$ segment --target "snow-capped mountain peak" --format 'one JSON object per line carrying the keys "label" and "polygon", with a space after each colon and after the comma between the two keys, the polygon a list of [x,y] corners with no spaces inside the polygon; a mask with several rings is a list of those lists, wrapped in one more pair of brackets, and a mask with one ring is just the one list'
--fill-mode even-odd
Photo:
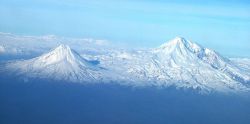
{"label": "snow-capped mountain peak", "polygon": [[68,80],[74,82],[80,82],[87,81],[85,82],[95,81],[99,79],[99,77],[105,78],[103,71],[105,71],[100,67],[99,66],[94,64],[80,56],[79,54],[66,45],[61,45],[49,52],[40,56],[29,60],[19,61],[8,64],[6,68],[13,72],[20,72],[30,77],[49,78],[57,80]]}
{"label": "snow-capped mountain peak", "polygon": [[185,39],[181,37],[176,37],[168,42],[153,50],[152,52],[161,59],[161,61],[169,62],[166,64],[169,64],[171,66],[180,66],[184,64],[190,65],[198,65],[201,63],[199,58],[198,55],[199,52],[202,51],[203,48],[197,44]]}
{"label": "snow-capped mountain peak", "polygon": [[67,45],[62,44],[60,45],[56,48],[54,49],[57,50],[59,51],[60,50],[70,51],[72,49]]}
{"label": "snow-capped mountain peak", "polygon": [[158,49],[162,49],[166,50],[171,51],[175,49],[179,49],[184,50],[184,49],[188,50],[192,52],[197,52],[201,51],[202,47],[199,45],[195,43],[185,39],[186,38],[181,37],[177,37],[173,39],[168,42],[165,43],[161,45]]}
{"label": "snow-capped mountain peak", "polygon": [[50,52],[46,54],[45,54],[38,58],[38,61],[40,61],[44,63],[45,64],[51,64],[56,63],[62,61],[67,61],[71,63],[75,62],[78,59],[82,60],[81,59],[81,57],[75,52],[71,50],[69,46],[65,45],[61,45],[59,46]]}
{"label": "snow-capped mountain peak", "polygon": [[162,48],[170,46],[176,45],[180,44],[178,45],[182,44],[186,44],[187,42],[187,40],[182,37],[177,37],[165,43],[160,46]]}
{"label": "snow-capped mountain peak", "polygon": [[153,52],[162,54],[162,53],[166,56],[171,57],[176,61],[188,61],[197,62],[201,60],[206,63],[210,65],[215,68],[223,68],[228,61],[228,60],[223,57],[216,52],[210,49],[202,47],[202,46],[194,42],[192,42],[181,37],[177,37],[175,38],[155,49]]}
{"label": "snow-capped mountain peak", "polygon": [[[220,55],[216,52],[207,48],[205,48],[195,43],[181,37],[177,37],[173,39],[157,48],[138,52],[132,51],[128,51],[118,52],[120,51],[111,52],[107,55],[93,56],[89,55],[88,57],[83,57],[66,45],[61,45],[47,53],[32,59],[13,62],[9,63],[2,69],[0,67],[0,72],[8,70],[14,75],[25,76],[33,78],[40,78],[71,81],[74,82],[113,82],[113,81],[130,85],[141,86],[151,85],[156,86],[168,86],[173,85],[186,88],[201,89],[205,91],[217,90],[218,91],[226,91],[235,90],[237,91],[248,90],[246,85],[250,80],[250,76],[247,70],[244,71],[229,60]],[[97,64],[91,59],[98,61]]]}

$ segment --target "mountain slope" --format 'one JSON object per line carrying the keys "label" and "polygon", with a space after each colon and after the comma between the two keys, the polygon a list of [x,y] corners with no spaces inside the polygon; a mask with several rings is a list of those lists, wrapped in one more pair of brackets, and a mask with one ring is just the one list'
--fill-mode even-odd
{"label": "mountain slope", "polygon": [[[166,43],[155,49],[142,51],[132,52],[121,52],[116,53],[110,57],[103,56],[99,58],[101,58],[103,66],[114,70],[120,72],[128,77],[135,82],[142,82],[134,85],[150,85],[163,87],[167,86],[174,85],[181,88],[190,88],[197,89],[202,91],[209,92],[214,90],[219,91],[237,91],[248,90],[244,83],[246,83],[250,76],[249,76],[231,63],[228,59],[224,58],[215,52],[206,48],[204,48],[199,45],[187,40],[183,38],[178,37]],[[236,73],[240,78],[235,78]]]}
{"label": "mountain slope", "polygon": [[[164,44],[157,48],[137,51],[113,51],[107,54],[103,54],[98,56],[86,55],[81,56],[76,52],[65,45],[61,45],[48,53],[32,59],[6,63],[3,67],[0,67],[2,73],[8,72],[11,75],[17,75],[20,77],[37,78],[57,80],[63,80],[73,82],[115,82],[123,85],[138,86],[150,86],[163,87],[174,86],[178,88],[189,88],[197,90],[201,92],[211,92],[215,91],[224,92],[234,92],[249,91],[250,85],[250,71],[242,66],[237,63],[239,63],[223,57],[216,52],[180,37],[178,37]],[[84,56],[88,58],[88,60],[81,57]],[[90,60],[98,61],[97,63]]]}
{"label": "mountain slope", "polygon": [[69,46],[64,45],[60,45],[60,46],[56,48],[50,52],[39,57],[29,60],[19,61],[8,63],[5,67],[11,72],[21,76],[26,76],[36,78],[45,78],[59,80],[66,80],[74,82],[84,82],[82,81],[91,82],[98,81],[102,78],[103,78],[105,74],[103,69],[95,65],[83,58],[77,53],[69,48]]}
{"label": "mountain slope", "polygon": [[[183,38],[178,37],[163,45],[159,48],[160,50],[166,53],[166,51],[171,53],[171,55],[170,55],[172,58],[176,57],[180,57],[176,59],[178,60],[192,62],[198,62],[193,59],[197,59],[197,58],[208,64],[212,67],[217,70],[219,70],[228,75],[229,75],[237,80],[241,80],[240,81],[245,83],[249,81],[250,79],[250,75],[245,73],[232,62],[228,59],[223,57],[214,51],[207,48],[203,48],[203,47],[199,45],[187,40]],[[175,51],[171,50],[174,48]],[[176,55],[172,55],[173,54],[178,54]],[[182,58],[187,58],[185,59]]]}

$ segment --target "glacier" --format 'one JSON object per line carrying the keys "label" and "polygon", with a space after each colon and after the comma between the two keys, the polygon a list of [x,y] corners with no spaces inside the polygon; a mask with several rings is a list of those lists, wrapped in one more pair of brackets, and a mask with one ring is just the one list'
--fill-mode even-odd
{"label": "glacier", "polygon": [[6,62],[0,65],[0,71],[1,75],[17,76],[18,78],[27,80],[36,79],[46,79],[60,81],[66,81],[85,84],[88,83],[119,83],[117,84],[138,87],[150,86],[163,88],[166,87],[173,86],[177,88],[183,88],[194,89],[204,93],[211,92],[248,92],[250,88],[250,70],[249,59],[229,58],[224,57],[213,50],[203,47],[198,44],[181,37],[177,37],[156,48],[141,50],[135,50],[131,51],[127,50],[117,50],[109,51],[105,54],[96,55],[86,54],[80,54],[66,45],[61,45],[42,55],[31,59],[11,61]]}

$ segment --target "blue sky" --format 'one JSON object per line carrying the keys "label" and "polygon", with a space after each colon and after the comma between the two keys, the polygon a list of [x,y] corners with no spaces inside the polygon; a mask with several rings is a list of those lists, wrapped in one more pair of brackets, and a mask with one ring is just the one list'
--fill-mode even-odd
{"label": "blue sky", "polygon": [[166,0],[101,0],[97,1],[93,0],[4,0],[0,0],[0,31],[24,35],[44,35],[51,34],[70,37],[79,37],[103,39],[109,40],[116,43],[127,44],[132,47],[156,47],[165,42],[177,36],[181,36],[196,42],[202,45],[213,49],[227,56],[231,56],[250,57],[250,2],[247,0],[215,0],[203,1],[193,0],[189,1],[185,0],[176,0],[174,1]]}

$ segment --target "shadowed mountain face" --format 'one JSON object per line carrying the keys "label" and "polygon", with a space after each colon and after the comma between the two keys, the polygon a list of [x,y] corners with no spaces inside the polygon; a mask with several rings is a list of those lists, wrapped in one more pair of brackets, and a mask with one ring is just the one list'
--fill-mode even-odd
{"label": "shadowed mountain face", "polygon": [[203,47],[195,43],[180,37],[173,39],[157,48],[148,50],[131,52],[129,51],[114,51],[109,54],[93,56],[89,55],[85,59],[86,55],[80,56],[76,51],[72,50],[66,45],[62,45],[47,53],[33,59],[10,62],[6,63],[0,67],[0,73],[4,75],[8,74],[12,76],[16,76],[20,79],[27,81],[35,79],[46,79],[58,81],[64,81],[80,83],[89,82],[91,83],[96,82],[106,82],[104,83],[116,82],[119,84],[133,86],[148,86],[163,87],[174,86],[178,88],[185,88],[198,89],[202,92],[244,92],[249,91],[250,70],[245,68],[220,55],[214,51]]}
{"label": "shadowed mountain face", "polygon": [[88,85],[81,85],[76,83],[60,82],[42,82],[36,81],[32,83],[10,82],[1,80],[0,87],[0,123],[7,124],[23,123],[28,124],[52,124],[56,123],[65,124],[71,123],[78,124],[86,123],[91,124],[98,124],[102,123],[115,124],[119,123],[124,124],[128,123],[133,124],[143,123],[144,124],[164,124],[168,123],[181,124],[185,123],[196,124],[209,124],[213,123],[238,124],[248,124],[250,120],[249,119],[250,110],[249,106],[250,102],[249,96],[212,94],[206,95],[201,95],[191,90],[177,90],[173,87],[158,89],[154,87],[140,88],[133,88],[110,84]]}

